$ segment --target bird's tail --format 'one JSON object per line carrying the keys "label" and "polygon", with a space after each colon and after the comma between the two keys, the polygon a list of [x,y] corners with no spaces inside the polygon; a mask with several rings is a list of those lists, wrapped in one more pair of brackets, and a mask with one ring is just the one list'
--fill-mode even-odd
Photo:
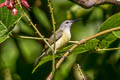
{"label": "bird's tail", "polygon": [[42,57],[43,58],[45,55],[46,57],[46,52],[43,52],[42,55],[41,55],[37,58],[35,62],[35,66],[38,64]]}

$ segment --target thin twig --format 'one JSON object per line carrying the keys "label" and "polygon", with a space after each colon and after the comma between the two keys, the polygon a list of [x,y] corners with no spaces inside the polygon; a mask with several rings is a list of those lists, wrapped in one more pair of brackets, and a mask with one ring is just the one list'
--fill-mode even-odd
{"label": "thin twig", "polygon": [[3,74],[4,80],[13,80],[12,77],[11,73],[9,68],[5,68],[4,70],[3,68]]}
{"label": "thin twig", "polygon": [[[41,38],[37,37],[25,36],[16,36],[19,38],[27,39],[40,40],[44,40]],[[69,41],[69,43],[74,44],[76,44],[80,42],[78,41]],[[47,40],[48,40],[48,38],[44,38]]]}
{"label": "thin twig", "polygon": [[56,48],[56,37],[55,28],[55,24],[56,24],[54,16],[53,9],[52,5],[51,0],[48,0],[48,6],[50,10],[51,17],[53,29],[54,39],[54,48],[53,57],[52,70],[52,74],[54,74],[55,70],[55,60]]}
{"label": "thin twig", "polygon": [[[44,40],[41,38],[37,37],[25,36],[16,36],[19,38],[27,39],[40,40]],[[76,44],[80,42],[78,41],[69,41],[69,43],[74,44]],[[48,40],[48,38],[44,38],[47,40]]]}
{"label": "thin twig", "polygon": [[86,80],[84,75],[81,69],[79,64],[77,64],[77,68],[79,72],[81,77],[82,77],[82,80]]}
{"label": "thin twig", "polygon": [[[71,52],[80,45],[86,43],[86,41],[90,40],[97,37],[107,33],[109,33],[116,30],[120,30],[120,27],[114,27],[116,28],[112,28],[98,33],[94,35],[88,37],[79,41],[80,42],[76,44],[71,47],[64,55],[65,56],[63,57],[57,62],[56,67],[57,70],[65,59],[64,57],[66,57],[71,53],[69,52]],[[49,80],[51,80],[53,76],[52,71],[48,76],[47,78],[49,78]]]}
{"label": "thin twig", "polygon": [[[44,40],[42,38],[36,37],[24,36],[16,36],[19,38],[28,39],[39,40]],[[47,40],[48,40],[48,38],[44,38]]]}
{"label": "thin twig", "polygon": [[95,51],[107,51],[116,50],[120,50],[120,47],[116,48],[112,48],[102,49],[99,48]]}
{"label": "thin twig", "polygon": [[26,13],[23,9],[21,4],[19,0],[17,0],[18,3],[20,7],[23,12],[24,15],[30,23],[35,30],[38,34],[48,46],[52,51],[53,51],[52,47],[50,45],[46,40],[42,34],[41,34],[34,24]]}
{"label": "thin twig", "polygon": [[71,43],[76,44],[80,42],[78,41],[69,41],[69,43]]}
{"label": "thin twig", "polygon": [[74,70],[76,74],[77,73],[79,77],[78,76],[79,80],[86,80],[86,78],[85,77],[79,64],[75,64],[73,67]]}
{"label": "thin twig", "polygon": [[[27,39],[40,40],[44,40],[41,38],[37,37],[25,36],[16,36],[19,38]],[[76,44],[80,42],[78,41],[69,41],[69,43],[74,44]],[[48,38],[44,38],[47,40],[48,40]]]}

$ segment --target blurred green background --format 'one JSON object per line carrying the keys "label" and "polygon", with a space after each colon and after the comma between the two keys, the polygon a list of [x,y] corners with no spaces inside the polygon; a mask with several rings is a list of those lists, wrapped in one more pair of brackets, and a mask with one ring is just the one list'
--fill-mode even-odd
{"label": "blurred green background", "polygon": [[[34,67],[34,63],[37,57],[40,55],[44,45],[44,41],[26,39],[16,38],[13,37],[8,39],[0,45],[0,80],[45,80],[46,76],[50,73],[52,67],[51,66],[51,61],[46,63],[38,68],[34,74],[32,74],[32,71]],[[54,80],[79,80],[78,76],[77,75],[78,73],[74,70],[73,65],[74,64],[80,64],[82,70],[87,80],[120,80],[120,50],[116,50],[118,51],[109,51],[101,52],[91,51],[81,54],[77,55],[72,55],[65,60],[65,61],[61,66],[59,70],[55,73]],[[114,6],[109,4],[106,4],[98,6],[93,7],[89,9],[85,9],[78,5],[73,3],[68,0],[52,0],[52,1],[56,23],[56,30],[62,22],[67,19],[71,19],[82,18],[82,20],[75,23],[72,26],[71,32],[72,36],[71,40],[80,40],[85,38],[96,33],[99,29],[101,24],[108,18],[112,15],[120,11],[120,9],[118,6]],[[50,16],[47,0],[28,0],[31,7],[31,9],[28,13],[33,22],[34,22],[39,30],[44,36],[48,38],[52,33],[51,17]],[[12,33],[15,35],[35,36],[39,36],[37,34],[26,19],[27,18],[22,18],[18,24],[17,24]],[[119,38],[118,40],[111,44],[110,47],[115,47],[120,45]]]}

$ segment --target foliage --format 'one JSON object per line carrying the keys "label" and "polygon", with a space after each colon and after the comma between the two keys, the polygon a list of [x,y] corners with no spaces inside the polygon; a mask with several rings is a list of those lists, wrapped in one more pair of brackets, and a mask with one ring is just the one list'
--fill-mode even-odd
{"label": "foliage", "polygon": [[[18,13],[15,17],[6,7],[4,7],[0,8],[0,44],[1,42],[0,51],[0,80],[45,80],[48,75],[52,70],[52,55],[50,55],[43,57],[36,67],[35,65],[34,67],[34,63],[36,59],[42,52],[43,47],[44,43],[43,40],[41,40],[39,36],[32,27],[31,23],[26,17],[24,14],[24,11],[27,15],[35,25],[36,27],[44,37],[48,38],[52,33],[52,22],[47,2],[47,0],[29,0],[29,3],[31,7],[30,11],[25,9],[24,7],[22,11],[18,3],[17,7]],[[53,80],[79,80],[79,77],[73,68],[74,63],[75,64],[80,64],[82,70],[85,77],[91,80],[119,80],[120,78],[119,76],[120,72],[119,66],[120,56],[120,42],[119,40],[120,36],[120,32],[118,29],[117,31],[113,31],[90,40],[85,43],[80,45],[71,52],[70,54],[63,63],[57,71],[55,72]],[[85,9],[69,1],[65,0],[52,0],[52,5],[54,9],[54,13],[56,24],[56,28],[57,30],[59,26],[64,20],[69,19],[83,18],[82,19],[82,20],[75,23],[72,26],[71,32],[72,36],[72,41],[77,41],[106,30],[116,27],[120,27],[120,14],[119,12],[120,10],[118,6],[116,6],[108,4],[96,6],[92,8],[88,9]],[[56,63],[61,58],[63,54],[71,48],[74,44],[70,43],[67,44],[67,45],[57,52],[56,56]],[[30,36],[33,38],[28,38],[25,36]],[[1,3],[4,1],[2,0],[0,2]],[[38,38],[40,39],[36,39],[36,37]],[[10,76],[6,76],[6,74],[8,75]],[[9,78],[7,79],[4,78]]]}

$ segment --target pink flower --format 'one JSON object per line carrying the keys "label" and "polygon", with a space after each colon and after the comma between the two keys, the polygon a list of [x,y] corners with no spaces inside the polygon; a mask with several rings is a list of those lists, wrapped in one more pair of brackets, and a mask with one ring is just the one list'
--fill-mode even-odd
{"label": "pink flower", "polygon": [[17,14],[17,9],[15,8],[14,8],[11,10],[13,14],[14,15],[16,16]]}
{"label": "pink flower", "polygon": [[28,9],[30,8],[30,5],[29,5],[27,0],[21,0],[21,4]]}
{"label": "pink flower", "polygon": [[12,9],[16,7],[17,6],[13,4],[15,3],[11,0],[7,3],[7,5],[8,9]]}
{"label": "pink flower", "polygon": [[[4,7],[5,6],[14,14],[12,15],[17,15],[16,0],[4,0],[6,1],[0,4],[0,8]],[[27,0],[21,0],[21,4],[28,9],[30,8],[30,5],[29,5]]]}
{"label": "pink flower", "polygon": [[6,6],[5,3],[1,3],[0,6],[0,8]]}
{"label": "pink flower", "polygon": [[8,2],[8,0],[6,0],[6,1],[0,4],[0,9],[2,7],[7,6]]}
{"label": "pink flower", "polygon": [[16,15],[17,13],[16,5],[14,1],[12,0],[6,0],[6,1],[0,4],[0,8],[6,6],[7,6],[7,7],[11,12],[12,10],[13,15]]}

